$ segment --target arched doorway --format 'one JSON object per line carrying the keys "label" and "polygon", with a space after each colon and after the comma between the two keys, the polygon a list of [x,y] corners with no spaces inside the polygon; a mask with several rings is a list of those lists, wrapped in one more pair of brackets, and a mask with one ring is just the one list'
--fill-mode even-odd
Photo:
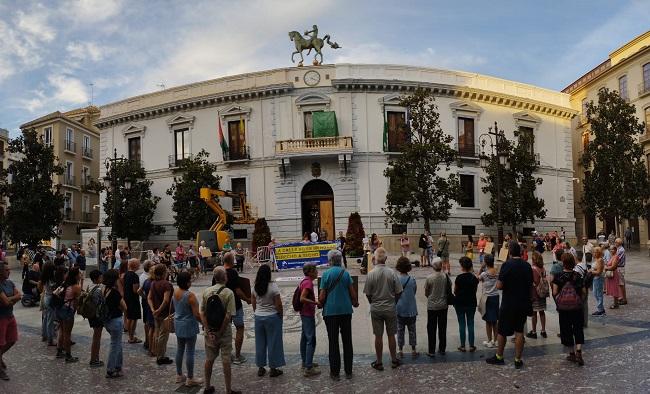
{"label": "arched doorway", "polygon": [[307,183],[303,188],[301,194],[301,203],[302,223],[303,233],[310,233],[314,231],[319,234],[320,240],[332,240],[335,238],[334,217],[334,198],[333,191],[329,184],[323,180],[315,179]]}

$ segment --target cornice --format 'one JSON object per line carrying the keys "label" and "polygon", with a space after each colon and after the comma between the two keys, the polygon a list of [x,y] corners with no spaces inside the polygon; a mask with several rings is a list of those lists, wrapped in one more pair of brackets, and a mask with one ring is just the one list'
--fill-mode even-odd
{"label": "cornice", "polygon": [[126,112],[113,116],[100,119],[94,125],[101,130],[113,126],[129,122],[135,122],[167,115],[180,111],[185,111],[193,109],[208,108],[243,100],[247,100],[264,97],[275,96],[288,93],[294,89],[293,83],[281,83],[257,88],[236,90],[203,96],[194,97],[186,99]]}
{"label": "cornice", "polygon": [[333,87],[340,91],[400,92],[405,93],[413,92],[418,88],[422,88],[437,96],[443,96],[508,107],[520,110],[530,111],[561,118],[570,119],[579,112],[573,109],[530,99],[469,87],[426,82],[395,80],[369,79],[335,79],[331,81]]}

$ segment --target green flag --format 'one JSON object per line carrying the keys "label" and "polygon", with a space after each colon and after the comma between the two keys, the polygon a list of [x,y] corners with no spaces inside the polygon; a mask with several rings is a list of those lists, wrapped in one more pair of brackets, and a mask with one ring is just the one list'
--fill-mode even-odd
{"label": "green flag", "polygon": [[388,124],[386,118],[386,111],[384,111],[384,120],[383,139],[383,151],[386,152],[388,151]]}

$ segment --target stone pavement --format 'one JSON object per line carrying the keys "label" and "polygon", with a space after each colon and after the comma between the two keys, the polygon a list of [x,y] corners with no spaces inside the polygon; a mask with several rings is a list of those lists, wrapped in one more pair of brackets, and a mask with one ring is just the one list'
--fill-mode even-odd
{"label": "stone pavement", "polygon": [[[303,378],[300,373],[300,319],[291,307],[291,295],[301,275],[296,270],[274,274],[281,289],[285,306],[284,345],[287,362],[283,377],[273,378],[256,376],[252,307],[245,305],[247,329],[243,352],[249,361],[240,366],[233,365],[233,387],[248,392],[262,393],[327,392],[407,393],[418,392],[523,392],[562,391],[568,388],[593,392],[650,392],[650,311],[647,304],[650,299],[650,260],[645,253],[629,252],[627,269],[629,305],[608,312],[607,317],[591,318],[585,334],[587,341],[584,352],[586,366],[581,368],[565,361],[562,347],[556,335],[558,331],[557,315],[549,303],[547,314],[548,339],[527,340],[524,354],[525,368],[517,371],[512,366],[512,344],[508,344],[506,352],[507,366],[488,366],[484,360],[495,352],[480,345],[486,339],[483,321],[476,314],[475,319],[476,344],[479,350],[475,353],[461,353],[455,350],[459,345],[457,320],[453,308],[449,309],[446,356],[426,357],[426,301],[423,292],[424,280],[431,268],[414,268],[419,288],[417,296],[419,315],[417,323],[419,357],[411,358],[409,346],[405,347],[405,364],[395,370],[375,371],[368,366],[374,358],[373,340],[367,300],[360,296],[360,306],[353,315],[354,361],[354,376],[351,380],[331,381],[328,375],[327,336],[321,316],[317,315],[317,338],[316,361],[321,365],[322,375],[314,378]],[[26,308],[16,305],[15,314],[19,324],[20,338],[18,344],[5,356],[11,381],[0,381],[0,393],[92,393],[188,392],[174,383],[175,366],[157,366],[140,345],[124,344],[124,377],[116,380],[104,379],[105,370],[87,368],[91,331],[86,322],[78,315],[73,332],[73,353],[81,358],[78,364],[67,364],[54,358],[55,350],[47,347],[40,341],[40,313],[37,308]],[[198,336],[195,374],[201,379],[204,356],[203,338]],[[223,393],[222,376],[217,362],[212,383]],[[210,284],[207,276],[193,284],[192,291],[200,293]],[[108,347],[108,334],[102,340],[101,359],[105,361]],[[172,334],[168,347],[168,355],[173,358],[177,342]],[[20,279],[20,271],[14,268],[11,279]],[[384,364],[390,365],[385,343]],[[359,275],[360,291],[365,281],[365,276]],[[451,263],[455,274],[459,272],[458,263]],[[249,270],[245,275],[253,281],[254,273]],[[142,325],[138,326],[138,335],[143,338]],[[358,275],[358,269],[350,268],[352,275]],[[590,309],[595,304],[590,294]],[[544,257],[550,263],[550,253]]]}

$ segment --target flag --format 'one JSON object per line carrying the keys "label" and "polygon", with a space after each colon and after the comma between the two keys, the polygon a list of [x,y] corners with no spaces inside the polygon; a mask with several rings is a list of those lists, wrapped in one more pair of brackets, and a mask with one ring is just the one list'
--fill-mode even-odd
{"label": "flag", "polygon": [[388,151],[388,124],[386,118],[386,111],[384,111],[384,120],[383,139],[383,151],[386,152]]}
{"label": "flag", "polygon": [[225,140],[222,128],[221,119],[219,119],[218,133],[219,137],[219,141],[222,151],[223,152],[225,157],[226,152],[228,152],[228,146]]}

